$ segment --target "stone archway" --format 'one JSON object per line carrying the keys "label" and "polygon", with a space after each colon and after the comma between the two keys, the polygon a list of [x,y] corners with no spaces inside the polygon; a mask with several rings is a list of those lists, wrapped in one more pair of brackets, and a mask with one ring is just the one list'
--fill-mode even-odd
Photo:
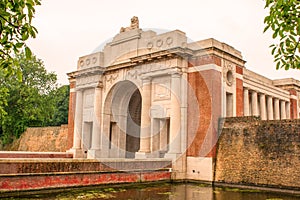
{"label": "stone archway", "polygon": [[131,96],[128,107],[127,117],[126,138],[126,158],[134,158],[135,156],[135,152],[137,152],[140,148],[140,135],[141,127],[140,129],[141,121],[141,95],[138,89],[136,89],[132,96]]}
{"label": "stone archway", "polygon": [[134,158],[135,153],[139,150],[140,144],[140,134],[141,112],[141,95],[139,90],[135,84],[129,81],[122,81],[117,83],[113,87],[109,92],[106,98],[104,106],[103,128],[103,132],[107,138],[103,141],[102,145],[106,144],[107,154],[103,157],[114,158]]}

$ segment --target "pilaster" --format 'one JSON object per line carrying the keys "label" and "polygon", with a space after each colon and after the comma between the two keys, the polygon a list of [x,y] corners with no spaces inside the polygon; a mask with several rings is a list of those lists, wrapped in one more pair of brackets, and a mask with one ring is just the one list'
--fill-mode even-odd
{"label": "pilaster", "polygon": [[181,86],[181,73],[177,72],[173,72],[171,75],[171,93],[172,91],[171,100],[170,123],[170,145],[168,153],[165,156],[165,158],[169,158],[176,159],[181,153],[181,108],[180,110],[181,104],[180,96]]}
{"label": "pilaster", "polygon": [[150,153],[150,147],[151,127],[150,109],[151,105],[151,78],[149,77],[145,77],[143,78],[142,93],[141,92],[142,99],[141,118],[141,127],[140,148],[139,152],[136,152],[135,157],[136,158],[145,158],[148,156],[146,155]]}
{"label": "pilaster", "polygon": [[101,131],[101,111],[102,93],[102,85],[98,85],[95,89],[94,98],[94,112],[93,121],[92,140],[92,145],[90,150],[88,150],[88,153],[87,158],[98,158],[101,156],[100,153],[100,147],[101,141],[100,143]]}
{"label": "pilaster", "polygon": [[76,93],[76,106],[75,111],[74,136],[73,147],[71,150],[74,154],[74,158],[79,158],[83,157],[83,153],[81,148],[82,136],[82,127],[83,121],[82,123],[83,109],[83,94],[82,90],[77,90]]}

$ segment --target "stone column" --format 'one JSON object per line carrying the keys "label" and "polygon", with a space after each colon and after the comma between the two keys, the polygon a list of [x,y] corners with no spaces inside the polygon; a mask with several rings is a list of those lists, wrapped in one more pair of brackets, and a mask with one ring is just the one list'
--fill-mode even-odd
{"label": "stone column", "polygon": [[281,112],[281,119],[286,119],[287,115],[286,117],[286,105],[285,101],[281,100],[280,102],[281,106],[280,104],[281,110],[280,109]]}
{"label": "stone column", "polygon": [[91,148],[88,152],[88,158],[99,158],[100,156],[100,146],[101,128],[101,111],[102,93],[102,88],[99,86],[98,85],[95,89],[94,98],[94,111],[93,122],[92,139],[92,143]]}
{"label": "stone column", "polygon": [[260,115],[262,120],[267,120],[266,107],[266,101],[265,96],[264,94],[260,94],[260,111],[261,111]]}
{"label": "stone column", "polygon": [[286,118],[289,119],[290,119],[290,102],[287,102],[286,105]]}
{"label": "stone column", "polygon": [[151,99],[151,79],[151,77],[143,78],[142,92],[141,95],[142,99],[141,118],[141,125],[140,144],[140,148],[139,152],[137,152],[135,157],[138,158],[146,158],[146,155],[151,152],[150,151],[151,121],[150,115]]}
{"label": "stone column", "polygon": [[252,114],[253,116],[257,116],[259,115],[258,112],[258,104],[257,93],[256,91],[252,91],[251,93],[252,101]]}
{"label": "stone column", "polygon": [[275,119],[278,120],[280,119],[280,112],[279,103],[279,99],[275,98],[274,100],[274,104],[275,108],[274,107],[275,111]]}
{"label": "stone column", "polygon": [[268,116],[268,120],[273,120],[273,100],[271,96],[268,96],[267,101],[267,108]]}
{"label": "stone column", "polygon": [[244,116],[249,116],[249,90],[246,88],[244,88]]}
{"label": "stone column", "polygon": [[168,152],[165,157],[167,158],[171,158],[175,159],[181,152],[181,127],[180,129],[181,123],[181,108],[180,110],[181,103],[180,99],[181,81],[181,74],[174,72],[171,76],[171,100],[170,121],[170,147]]}
{"label": "stone column", "polygon": [[82,123],[83,115],[83,93],[81,90],[77,90],[76,93],[76,105],[75,110],[74,129],[74,135],[73,148],[74,158],[79,158],[83,157],[83,153],[81,148],[82,134],[82,127],[83,121]]}

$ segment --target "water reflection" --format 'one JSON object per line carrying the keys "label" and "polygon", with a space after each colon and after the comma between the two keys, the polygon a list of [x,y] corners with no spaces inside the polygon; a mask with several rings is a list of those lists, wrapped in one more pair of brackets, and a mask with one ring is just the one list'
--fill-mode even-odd
{"label": "water reflection", "polygon": [[256,200],[300,200],[300,196],[291,196],[284,194],[267,193],[258,191],[244,190],[224,188],[214,188],[201,185],[193,184],[172,184],[162,183],[155,185],[135,185],[119,187],[94,188],[91,190],[71,190],[66,192],[58,193],[54,193],[41,195],[37,195],[25,196],[17,198],[9,198],[12,199],[42,199],[40,200],[49,199],[67,200],[76,199],[105,200],[107,199],[118,200],[188,200]]}

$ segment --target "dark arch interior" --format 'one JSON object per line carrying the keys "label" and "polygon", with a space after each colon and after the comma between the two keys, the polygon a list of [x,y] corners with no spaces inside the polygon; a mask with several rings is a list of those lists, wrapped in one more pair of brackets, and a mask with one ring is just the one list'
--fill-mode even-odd
{"label": "dark arch interior", "polygon": [[141,95],[138,89],[136,89],[134,93],[132,95],[129,102],[127,114],[126,143],[126,158],[134,158],[135,156],[135,152],[138,152],[140,148],[140,133],[141,127],[140,129],[141,121],[141,102],[142,100]]}

